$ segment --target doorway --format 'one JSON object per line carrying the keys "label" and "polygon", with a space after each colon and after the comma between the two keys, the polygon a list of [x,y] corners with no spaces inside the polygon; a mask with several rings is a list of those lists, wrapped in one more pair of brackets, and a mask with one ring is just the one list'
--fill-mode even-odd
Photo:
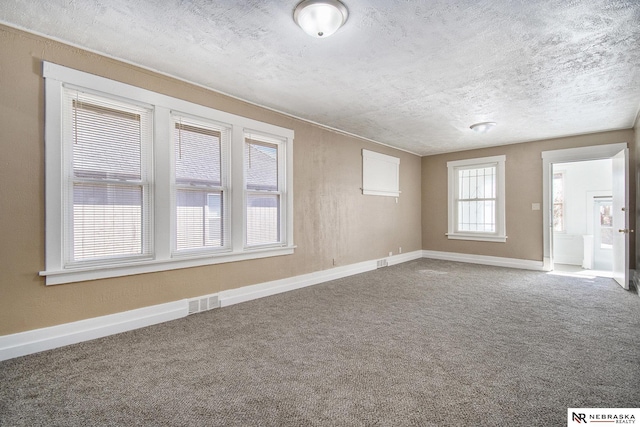
{"label": "doorway", "polygon": [[[607,235],[612,234],[611,254],[612,262],[612,276],[625,289],[629,289],[629,275],[628,201],[628,149],[626,143],[621,143],[542,152],[543,164],[543,228],[544,270],[553,271],[555,262],[562,268],[562,245],[575,247],[582,246],[582,262],[592,269],[595,256],[603,258],[599,263],[606,263],[606,258],[602,251],[594,252],[596,241],[594,229],[605,234],[604,250],[608,244]],[[554,183],[557,188],[562,168],[579,167],[583,163],[605,159],[612,165],[611,172],[607,172],[607,176],[611,178],[611,188],[597,188],[585,189],[580,203],[554,199]],[[582,218],[576,222],[569,222],[569,205],[575,206],[582,205]],[[599,213],[601,206],[606,215],[600,220],[605,222],[604,227],[609,229],[602,232],[602,224],[595,226],[596,206]],[[602,206],[597,202],[606,198],[611,199],[611,207],[607,208],[606,204]],[[572,262],[581,264],[577,261],[578,256],[574,249]],[[602,247],[602,236],[598,236],[598,245]],[[565,196],[569,195],[574,196],[573,191],[567,192],[565,187]],[[561,230],[560,221],[564,221],[564,230]],[[588,230],[582,224],[591,224]],[[585,241],[591,246],[585,250]],[[610,216],[611,224],[606,224]],[[564,209],[559,205],[565,203]]]}
{"label": "doorway", "polygon": [[[577,272],[588,269],[589,275],[612,276],[612,247],[606,233],[612,231],[610,220],[612,193],[612,159],[599,159],[552,164],[553,234],[552,249],[553,247],[554,270]],[[601,217],[599,211],[603,211]],[[601,218],[603,223],[598,222]]]}

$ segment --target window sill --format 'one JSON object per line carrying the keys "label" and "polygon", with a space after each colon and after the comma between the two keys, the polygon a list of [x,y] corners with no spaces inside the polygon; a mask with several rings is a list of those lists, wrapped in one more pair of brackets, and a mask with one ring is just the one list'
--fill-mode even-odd
{"label": "window sill", "polygon": [[240,261],[277,256],[289,255],[294,253],[295,246],[287,246],[287,247],[246,250],[242,252],[234,252],[196,257],[182,258],[174,258],[166,260],[147,260],[134,263],[103,265],[53,271],[41,271],[38,275],[46,277],[45,285],[53,285],[100,279],[171,270]]}
{"label": "window sill", "polygon": [[472,234],[456,233],[446,233],[448,239],[453,240],[481,241],[490,242],[498,242],[502,243],[506,242],[507,236],[487,235]]}

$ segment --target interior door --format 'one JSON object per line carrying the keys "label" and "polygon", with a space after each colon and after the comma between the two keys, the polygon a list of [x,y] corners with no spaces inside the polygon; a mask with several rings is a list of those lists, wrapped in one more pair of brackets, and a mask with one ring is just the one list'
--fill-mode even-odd
{"label": "interior door", "polygon": [[629,234],[632,230],[628,229],[629,217],[629,213],[628,205],[629,195],[627,178],[628,162],[628,148],[624,148],[612,158],[612,166],[613,182],[612,195],[613,213],[612,217],[613,235],[613,278],[625,289],[629,289]]}

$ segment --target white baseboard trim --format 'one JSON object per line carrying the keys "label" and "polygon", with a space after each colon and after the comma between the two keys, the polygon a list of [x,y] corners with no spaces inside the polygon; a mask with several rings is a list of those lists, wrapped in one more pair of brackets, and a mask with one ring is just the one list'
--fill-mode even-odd
{"label": "white baseboard trim", "polygon": [[387,258],[389,266],[403,263],[418,259],[423,258],[423,251],[419,250],[402,254],[395,255]]}
{"label": "white baseboard trim", "polygon": [[559,264],[574,265],[580,267],[582,267],[583,263],[583,258],[573,258],[569,257],[565,258],[561,257],[554,257],[554,264]]}
{"label": "white baseboard trim", "polygon": [[[377,260],[371,260],[362,262],[315,272],[302,275],[244,287],[220,292],[219,295],[220,306],[223,307],[292,290],[301,288],[373,270],[377,268]],[[388,265],[393,265],[417,259],[422,258],[422,251],[416,251],[412,252],[380,258],[387,260]]]}
{"label": "white baseboard trim", "polygon": [[[188,316],[190,304],[199,303],[198,308],[192,307],[192,313],[203,311],[202,300],[206,300],[208,309],[212,308],[209,301],[217,295],[215,294],[181,300],[88,319],[4,336],[0,336],[0,361],[35,353],[140,328]],[[226,306],[317,284],[377,269],[377,259],[302,275],[221,292],[217,294],[220,308]],[[421,258],[423,254],[421,250],[408,253],[379,258],[386,260],[389,266]]]}
{"label": "white baseboard trim", "polygon": [[0,336],[0,361],[56,348],[144,327],[187,316],[188,312],[188,299],[181,300],[93,318],[4,336]]}
{"label": "white baseboard trim", "polygon": [[543,271],[544,269],[543,261],[539,261],[518,259],[479,255],[459,253],[424,250],[422,252],[424,258],[428,258],[442,260],[462,262],[466,263],[479,264],[503,267],[512,268],[531,270]]}

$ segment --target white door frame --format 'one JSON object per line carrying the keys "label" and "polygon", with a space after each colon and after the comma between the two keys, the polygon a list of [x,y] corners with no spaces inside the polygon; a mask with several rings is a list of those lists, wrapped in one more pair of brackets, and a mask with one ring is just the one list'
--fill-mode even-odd
{"label": "white door frame", "polygon": [[543,170],[543,270],[548,271],[553,271],[552,233],[553,221],[552,219],[553,213],[552,191],[551,187],[552,181],[553,164],[558,163],[575,162],[611,158],[624,149],[629,147],[626,142],[601,145],[581,147],[566,149],[546,151],[542,151]]}

